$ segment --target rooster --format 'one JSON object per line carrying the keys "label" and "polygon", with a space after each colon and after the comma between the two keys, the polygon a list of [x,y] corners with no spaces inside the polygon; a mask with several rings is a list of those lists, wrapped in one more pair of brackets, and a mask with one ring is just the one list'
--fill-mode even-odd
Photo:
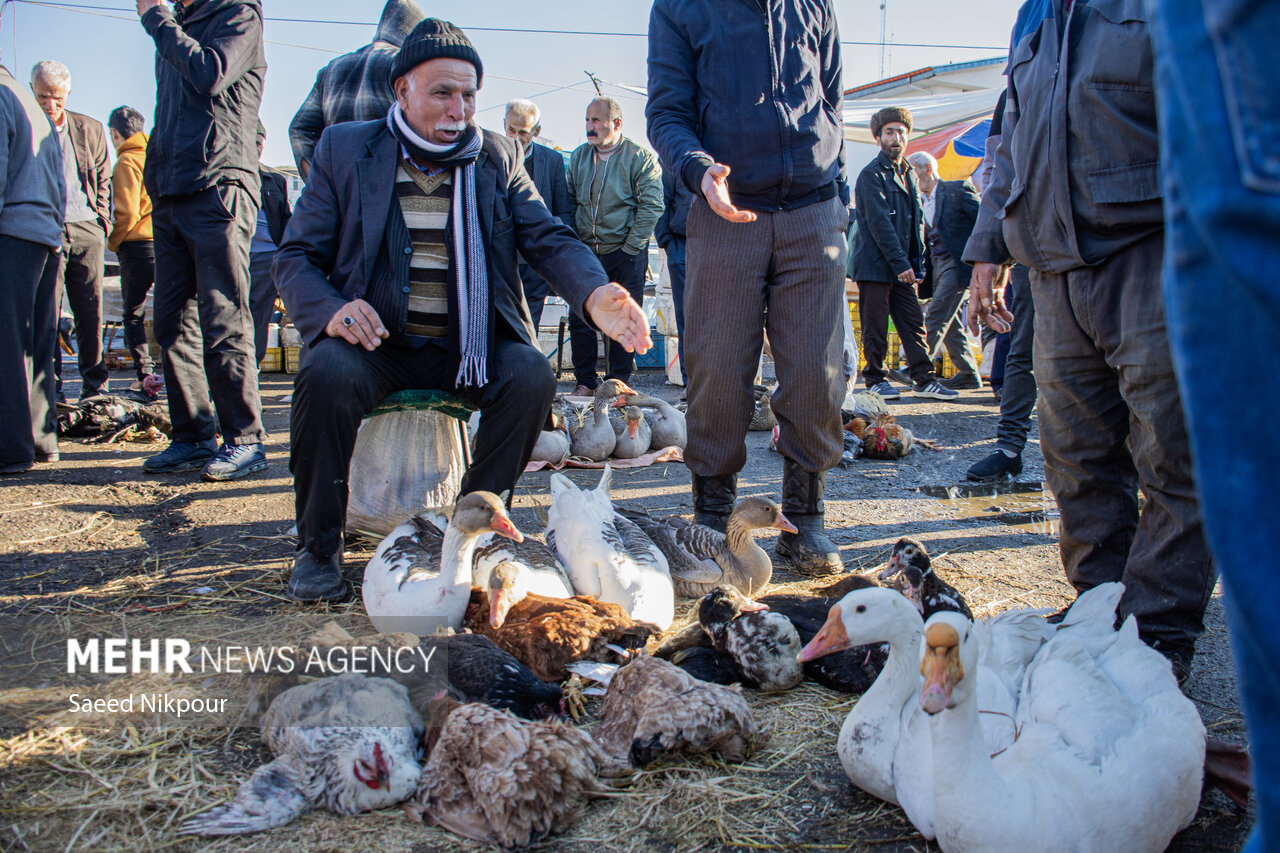
{"label": "rooster", "polygon": [[936,451],[941,450],[937,441],[916,436],[907,428],[897,423],[877,393],[869,392],[855,396],[856,409],[851,412],[845,412],[846,419],[844,430],[851,433],[863,442],[862,455],[874,459],[896,460],[902,458],[916,445]]}

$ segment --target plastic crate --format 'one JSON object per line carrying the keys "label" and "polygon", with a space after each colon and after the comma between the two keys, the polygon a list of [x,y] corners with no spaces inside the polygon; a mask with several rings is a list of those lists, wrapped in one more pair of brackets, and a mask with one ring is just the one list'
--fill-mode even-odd
{"label": "plastic crate", "polygon": [[259,373],[275,373],[282,372],[283,368],[283,356],[281,348],[277,347],[268,347],[265,351],[263,359],[259,366]]}
{"label": "plastic crate", "polygon": [[653,346],[647,353],[635,355],[635,370],[655,370],[666,371],[665,344],[665,336],[658,334],[655,329],[651,329],[651,336],[653,340]]}
{"label": "plastic crate", "polygon": [[300,361],[301,346],[287,346],[283,347],[284,353],[284,372],[288,374],[294,374],[298,372]]}

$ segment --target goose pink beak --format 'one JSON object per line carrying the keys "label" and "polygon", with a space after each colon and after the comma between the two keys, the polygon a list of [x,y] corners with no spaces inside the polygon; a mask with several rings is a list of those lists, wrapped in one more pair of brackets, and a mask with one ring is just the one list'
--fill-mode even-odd
{"label": "goose pink beak", "polygon": [[845,630],[839,604],[832,606],[825,624],[809,643],[803,648],[797,657],[798,662],[804,663],[851,647],[852,645]]}
{"label": "goose pink beak", "polygon": [[782,531],[794,534],[799,532],[792,522],[787,519],[780,509],[772,527]]}
{"label": "goose pink beak", "polygon": [[504,514],[499,512],[495,512],[490,528],[498,534],[511,539],[517,543],[522,542],[524,538],[522,533],[516,528],[510,518]]}

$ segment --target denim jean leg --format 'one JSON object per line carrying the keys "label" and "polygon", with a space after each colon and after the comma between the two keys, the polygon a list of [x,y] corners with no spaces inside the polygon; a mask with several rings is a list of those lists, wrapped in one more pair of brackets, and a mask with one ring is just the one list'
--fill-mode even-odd
{"label": "denim jean leg", "polygon": [[[1222,583],[1252,761],[1257,819],[1246,853],[1280,850],[1280,720],[1274,712],[1280,700],[1280,676],[1270,646],[1270,633],[1280,598],[1280,564],[1269,519],[1277,518],[1280,508],[1273,480],[1280,467],[1280,445],[1273,440],[1228,441],[1224,437],[1274,435],[1275,406],[1255,394],[1257,375],[1222,368],[1230,364],[1263,365],[1272,362],[1280,335],[1280,292],[1271,273],[1280,265],[1280,135],[1280,94],[1273,82],[1275,44],[1280,43],[1280,5],[1239,0],[1164,0],[1148,4],[1156,53],[1167,236],[1164,293],[1174,363],[1182,390],[1206,533]],[[1206,126],[1223,132],[1205,134]]]}

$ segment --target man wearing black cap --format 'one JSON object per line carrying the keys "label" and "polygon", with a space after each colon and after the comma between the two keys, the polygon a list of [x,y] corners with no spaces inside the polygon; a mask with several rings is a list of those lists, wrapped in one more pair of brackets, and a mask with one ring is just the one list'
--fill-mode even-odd
{"label": "man wearing black cap", "polygon": [[904,158],[912,125],[911,112],[901,107],[886,107],[873,115],[869,126],[882,152],[861,171],[854,188],[857,225],[853,262],[853,278],[859,287],[859,308],[866,364],[862,372],[867,387],[887,399],[899,399],[900,393],[887,381],[884,365],[888,344],[888,324],[891,316],[906,354],[915,396],[945,400],[957,398],[959,393],[938,383],[925,344],[925,325],[916,287],[924,275],[924,213],[916,175]]}
{"label": "man wearing black cap", "polygon": [[481,410],[472,463],[462,481],[461,492],[511,490],[527,462],[553,399],[555,384],[549,363],[537,348],[517,269],[518,253],[580,314],[629,348],[643,352],[650,344],[647,321],[635,300],[608,279],[592,252],[542,202],[512,140],[480,130],[471,122],[484,68],[466,34],[448,22],[428,18],[406,38],[391,71],[396,100],[385,120],[331,126],[322,134],[308,180],[274,263],[275,282],[309,351],[297,378],[292,406],[291,469],[294,474],[299,545],[287,593],[298,601],[339,600],[348,594],[340,569],[348,469],[361,419],[385,395],[401,389],[426,388],[456,392]]}

